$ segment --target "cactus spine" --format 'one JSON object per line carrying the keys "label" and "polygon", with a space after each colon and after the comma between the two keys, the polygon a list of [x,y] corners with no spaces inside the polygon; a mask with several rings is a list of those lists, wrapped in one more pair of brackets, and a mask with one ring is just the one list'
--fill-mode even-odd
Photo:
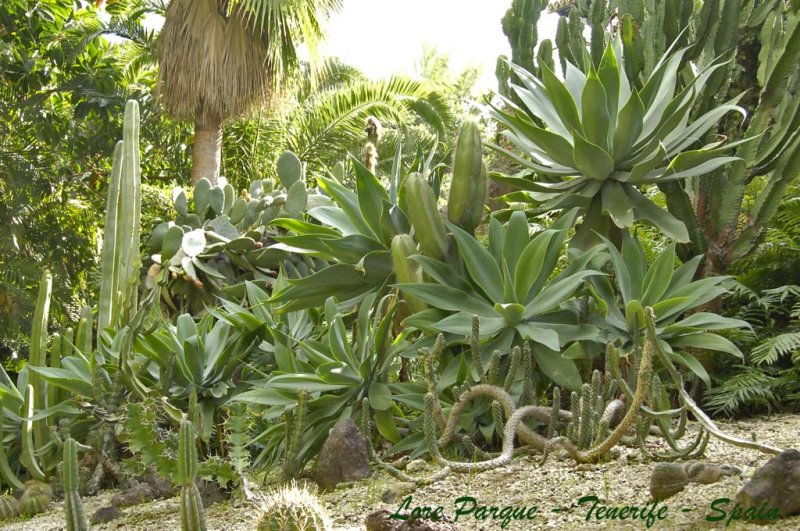
{"label": "cactus spine", "polygon": [[480,132],[477,123],[472,120],[466,120],[461,127],[455,149],[452,182],[448,201],[447,214],[449,221],[472,233],[479,224],[482,216],[486,193],[486,172],[482,161]]}
{"label": "cactus spine", "polygon": [[449,245],[447,234],[438,209],[436,199],[432,189],[422,174],[415,172],[408,175],[404,182],[403,186],[406,192],[406,199],[409,218],[414,229],[414,237],[418,241],[423,254],[440,260],[444,259],[448,251]]}
{"label": "cactus spine", "polygon": [[300,489],[293,483],[290,487],[282,489],[269,495],[262,508],[263,514],[259,520],[257,528],[258,531],[323,531],[331,528],[330,519],[315,497],[304,488]]}
{"label": "cactus spine", "polygon": [[177,482],[181,487],[180,503],[181,507],[181,531],[206,531],[205,514],[200,494],[195,483],[198,470],[197,453],[194,427],[190,420],[183,418],[179,434],[178,459]]}
{"label": "cactus spine", "polygon": [[103,245],[97,333],[98,344],[103,330],[124,321],[137,307],[138,290],[139,246],[140,196],[139,139],[139,118],[138,103],[129,100],[126,105],[123,129],[123,140],[116,144],[108,195]]}
{"label": "cactus spine", "polygon": [[82,502],[78,490],[78,473],[77,444],[74,439],[70,438],[64,442],[63,467],[63,479],[65,511],[66,519],[67,531],[85,531],[89,529]]}

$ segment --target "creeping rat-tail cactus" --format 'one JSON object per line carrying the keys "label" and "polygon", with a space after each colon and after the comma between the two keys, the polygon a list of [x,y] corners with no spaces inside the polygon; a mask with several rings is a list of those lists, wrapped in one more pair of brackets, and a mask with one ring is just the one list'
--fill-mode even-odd
{"label": "creeping rat-tail cactus", "polygon": [[294,483],[289,487],[285,487],[269,495],[262,508],[263,514],[259,520],[257,531],[319,531],[331,529],[330,519],[316,498],[304,488],[298,488]]}
{"label": "creeping rat-tail cactus", "polygon": [[466,120],[461,128],[455,149],[452,182],[448,200],[447,213],[449,221],[472,233],[480,223],[483,213],[486,191],[486,171],[482,160],[480,131],[476,122],[472,120]]}
{"label": "creeping rat-tail cactus", "polygon": [[182,421],[179,435],[177,483],[181,486],[180,502],[181,508],[181,531],[206,531],[205,514],[201,498],[195,482],[198,470],[197,454],[194,427],[191,421],[184,419]]}
{"label": "creeping rat-tail cactus", "polygon": [[448,237],[438,209],[436,199],[433,191],[426,179],[422,174],[415,172],[408,175],[403,184],[405,190],[408,215],[415,232],[414,237],[418,241],[423,254],[441,260],[445,258],[449,247]]}
{"label": "creeping rat-tail cactus", "polygon": [[78,490],[78,473],[77,444],[74,439],[70,438],[64,442],[63,465],[63,480],[65,512],[67,531],[85,531],[89,529],[82,502]]}

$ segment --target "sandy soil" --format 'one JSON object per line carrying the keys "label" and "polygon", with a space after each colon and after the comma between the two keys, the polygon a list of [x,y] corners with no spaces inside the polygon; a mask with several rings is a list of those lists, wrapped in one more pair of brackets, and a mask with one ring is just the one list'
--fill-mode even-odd
{"label": "sandy soil", "polygon": [[[593,517],[601,506],[635,506],[649,510],[649,477],[654,463],[642,461],[638,450],[623,447],[618,458],[608,463],[597,465],[578,465],[563,457],[553,456],[541,467],[537,457],[518,457],[509,466],[478,474],[454,474],[437,483],[414,491],[410,507],[442,507],[445,515],[454,517],[458,497],[474,497],[477,508],[472,514],[459,517],[458,524],[461,529],[487,530],[568,529],[647,529],[647,519],[597,520]],[[684,491],[657,505],[652,512],[665,517],[651,520],[650,529],[690,530],[727,528],[734,529],[769,529],[800,530],[800,515],[766,526],[729,519],[735,503],[717,502],[718,511],[712,510],[712,503],[721,498],[733,499],[740,488],[755,471],[769,459],[768,455],[727,445],[712,438],[705,453],[707,461],[735,465],[743,470],[743,477],[726,477],[712,485],[690,484]],[[398,512],[404,497],[389,505],[381,501],[382,495],[396,480],[384,474],[376,474],[371,478],[319,496],[338,529],[362,529],[366,514],[381,508]],[[722,430],[747,439],[755,432],[757,439],[786,449],[800,447],[800,415],[783,415],[767,419],[761,418],[719,423]],[[103,530],[180,530],[178,498],[150,503],[125,509],[125,518],[92,529]],[[209,530],[231,531],[254,530],[259,511],[255,505],[230,502],[206,508]],[[6,522],[0,529],[20,531],[47,531],[64,529],[62,503],[53,503],[50,511],[31,519]],[[489,506],[525,508],[525,514],[535,505],[538,512],[529,520],[515,520],[502,527],[502,519],[489,517],[483,520],[475,518],[478,506]],[[107,492],[84,500],[87,515],[107,504],[113,493]],[[579,498],[596,495],[598,505],[590,515],[593,501],[578,504]],[[705,519],[710,516],[721,516],[723,510],[726,514],[725,520],[710,522]]]}

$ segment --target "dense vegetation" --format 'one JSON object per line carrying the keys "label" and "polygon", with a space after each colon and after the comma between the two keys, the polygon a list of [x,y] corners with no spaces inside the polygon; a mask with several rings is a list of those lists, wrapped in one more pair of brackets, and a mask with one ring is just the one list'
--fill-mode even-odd
{"label": "dense vegetation", "polygon": [[[470,100],[476,72],[450,73],[446,59],[427,50],[418,79],[371,80],[335,58],[316,66],[299,61],[295,47],[321,38],[317,24],[340,3],[302,1],[283,10],[260,0],[225,1],[204,15],[213,2],[122,0],[99,7],[65,0],[10,0],[0,6],[0,216],[0,349],[0,481],[9,488],[62,475],[74,521],[83,518],[77,491],[93,492],[151,468],[182,487],[182,517],[204,527],[194,476],[236,485],[258,471],[280,467],[285,480],[298,476],[317,455],[331,426],[343,417],[357,420],[370,443],[389,442],[391,454],[430,455],[446,473],[488,469],[511,460],[516,440],[544,454],[559,446],[580,462],[603,460],[616,444],[633,442],[651,460],[700,455],[709,436],[771,453],[775,448],[726,436],[702,410],[721,415],[796,409],[800,403],[800,281],[797,277],[800,153],[799,16],[797,3],[780,0],[553,2],[549,8],[560,15],[556,42],[537,42],[536,26],[545,1],[514,0],[503,23],[513,57],[498,59],[499,93],[479,103]],[[233,47],[198,58],[187,43],[214,33],[209,42]],[[654,455],[643,441],[650,434],[665,438],[672,451]],[[678,444],[690,415],[703,427],[694,441]],[[161,37],[143,23],[152,13],[166,17]],[[370,447],[372,460],[392,474],[418,482],[386,463]],[[186,22],[217,19],[213,31]],[[199,92],[197,74],[215,80]]]}

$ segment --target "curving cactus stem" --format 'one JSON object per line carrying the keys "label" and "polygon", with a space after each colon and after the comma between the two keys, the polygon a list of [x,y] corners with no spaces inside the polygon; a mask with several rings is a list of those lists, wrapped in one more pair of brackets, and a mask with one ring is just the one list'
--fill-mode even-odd
{"label": "curving cactus stem", "polygon": [[63,479],[65,512],[67,531],[86,531],[89,529],[82,502],[78,490],[78,475],[77,444],[74,439],[70,438],[64,442],[63,457]]}
{"label": "curving cactus stem", "polygon": [[185,418],[183,418],[179,434],[177,483],[181,485],[180,501],[181,505],[181,531],[206,531],[205,514],[201,498],[195,482],[198,470],[197,453],[195,442],[195,433],[193,423]]}

